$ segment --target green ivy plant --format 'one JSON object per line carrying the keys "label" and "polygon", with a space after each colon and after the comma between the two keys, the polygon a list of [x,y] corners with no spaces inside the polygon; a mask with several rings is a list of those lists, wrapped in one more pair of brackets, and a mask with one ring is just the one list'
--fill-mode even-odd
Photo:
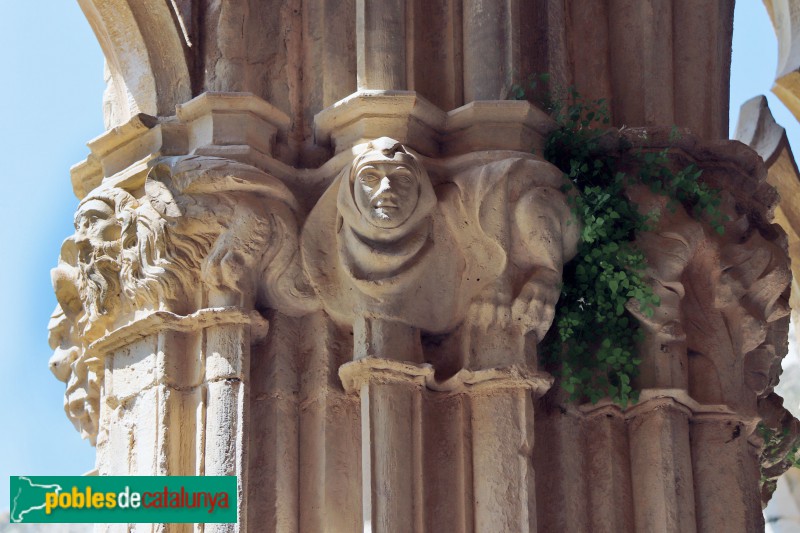
{"label": "green ivy plant", "polygon": [[[646,280],[646,258],[633,242],[637,232],[646,231],[657,221],[659,213],[642,214],[626,195],[626,189],[633,183],[645,184],[654,192],[669,197],[668,209],[675,209],[680,203],[697,216],[703,216],[720,233],[724,232],[719,193],[698,180],[702,172],[692,164],[676,172],[669,167],[669,149],[649,151],[627,149],[611,151],[605,148],[602,140],[610,122],[606,100],[585,100],[573,87],[558,94],[537,90],[549,81],[547,74],[531,78],[528,90],[516,86],[511,94],[519,100],[531,95],[555,118],[558,126],[545,141],[544,157],[563,171],[569,182],[564,191],[577,190],[569,198],[571,207],[582,226],[577,256],[564,267],[562,292],[556,308],[554,324],[541,346],[542,363],[559,375],[562,388],[575,400],[589,400],[594,403],[607,396],[622,406],[638,400],[638,391],[631,386],[640,364],[636,348],[642,337],[638,322],[627,309],[630,302],[638,302],[639,312],[651,317],[660,302]],[[637,175],[631,175],[623,168],[637,168]]]}
{"label": "green ivy plant", "polygon": [[[775,429],[761,422],[757,426],[756,431],[760,437],[764,440],[764,444],[761,456],[774,460],[774,458],[784,455],[783,460],[786,465],[791,468],[800,468],[800,440],[794,442],[789,450],[785,449],[785,445],[784,441],[789,434],[789,428]],[[771,485],[770,490],[774,490],[776,481],[777,480],[766,477],[762,471],[760,481],[762,485],[766,484]]]}

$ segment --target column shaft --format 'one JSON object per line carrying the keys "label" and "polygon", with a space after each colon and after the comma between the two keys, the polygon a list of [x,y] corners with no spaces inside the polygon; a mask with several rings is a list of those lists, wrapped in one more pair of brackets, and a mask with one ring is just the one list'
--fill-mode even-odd
{"label": "column shaft", "polygon": [[474,394],[471,399],[475,530],[480,532],[499,533],[512,531],[522,533],[533,533],[537,532],[534,474],[531,458],[533,446],[533,408],[530,390],[523,388],[504,388],[481,394]]}
{"label": "column shaft", "polygon": [[420,408],[422,390],[413,383],[365,383],[361,389],[362,443],[362,477],[364,530],[376,533],[419,533],[423,532],[422,519],[421,456],[422,452]]}
{"label": "column shaft", "polygon": [[676,404],[666,403],[635,414],[629,424],[630,456],[634,514],[636,531],[671,533],[691,533],[696,531],[694,489],[692,470],[688,413]]}

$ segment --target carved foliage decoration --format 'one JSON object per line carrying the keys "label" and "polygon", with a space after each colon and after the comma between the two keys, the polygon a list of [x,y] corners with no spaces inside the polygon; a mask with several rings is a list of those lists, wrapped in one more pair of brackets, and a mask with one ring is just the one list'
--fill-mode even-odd
{"label": "carved foliage decoration", "polygon": [[[685,387],[696,401],[708,404],[722,404],[755,416],[757,398],[769,393],[776,383],[775,366],[783,356],[776,352],[775,333],[784,328],[789,315],[788,290],[791,278],[781,229],[766,222],[773,197],[765,192],[735,195],[721,185],[732,178],[747,180],[740,188],[747,191],[761,184],[768,188],[762,166],[739,163],[743,168],[737,171],[703,163],[686,154],[678,154],[676,165],[697,164],[704,169],[703,178],[722,191],[720,208],[727,218],[722,235],[703,220],[702,216],[692,216],[681,205],[668,205],[665,198],[641,186],[628,191],[643,213],[658,212],[660,217],[654,228],[637,236],[637,243],[648,258],[650,283],[662,302],[651,317],[632,308],[644,327],[647,337],[642,347],[644,386]],[[744,155],[718,149],[719,160],[734,159]],[[671,359],[677,368],[658,368],[657,359]]]}
{"label": "carved foliage decoration", "polygon": [[[775,485],[769,482],[789,467],[787,457],[799,440],[798,424],[773,392],[781,371],[780,362],[786,353],[789,313],[788,297],[791,279],[785,234],[780,227],[769,222],[778,199],[773,188],[766,181],[766,172],[761,160],[738,145],[695,146],[695,141],[689,138],[678,141],[679,149],[673,155],[676,166],[694,163],[703,169],[703,179],[722,192],[720,208],[727,217],[723,234],[719,234],[697,215],[691,216],[682,206],[667,206],[663,198],[643,188],[632,188],[629,193],[642,212],[658,211],[661,215],[654,230],[637,235],[637,242],[648,258],[650,282],[662,301],[651,317],[631,308],[644,327],[645,339],[641,347],[642,366],[641,387],[686,388],[693,400],[706,405],[723,405],[741,417],[751,444],[761,451],[763,502],[767,502]],[[769,440],[755,430],[760,419],[768,430]]]}

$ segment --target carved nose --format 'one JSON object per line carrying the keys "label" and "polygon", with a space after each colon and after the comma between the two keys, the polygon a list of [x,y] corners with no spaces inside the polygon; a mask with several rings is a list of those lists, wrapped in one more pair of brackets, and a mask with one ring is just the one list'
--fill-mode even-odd
{"label": "carved nose", "polygon": [[89,241],[89,236],[85,230],[84,226],[79,226],[76,230],[74,234],[71,238],[77,246],[81,246],[85,245]]}
{"label": "carved nose", "polygon": [[74,242],[76,253],[76,258],[81,262],[87,263],[91,255],[92,249],[91,240],[90,242],[89,236],[81,232],[76,232],[75,236],[72,238]]}
{"label": "carved nose", "polygon": [[390,180],[388,176],[381,178],[381,180],[377,192],[380,193],[391,189],[391,184]]}

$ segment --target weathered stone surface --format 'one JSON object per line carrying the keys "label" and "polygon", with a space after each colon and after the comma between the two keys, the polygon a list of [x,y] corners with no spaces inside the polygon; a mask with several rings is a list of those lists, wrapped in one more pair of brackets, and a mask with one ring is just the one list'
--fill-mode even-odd
{"label": "weathered stone surface", "polygon": [[798,100],[800,75],[800,49],[798,49],[798,16],[800,12],[797,4],[788,0],[764,0],[763,2],[770,16],[777,37],[778,47],[777,69],[775,83],[772,90],[800,121],[800,100]]}
{"label": "weathered stone surface", "polygon": [[[736,137],[756,150],[768,168],[768,180],[780,194],[780,201],[775,210],[775,220],[787,234],[789,256],[792,261],[792,288],[789,301],[793,319],[797,320],[798,299],[800,295],[797,287],[800,246],[800,220],[797,210],[797,202],[800,191],[800,176],[784,129],[775,122],[763,95],[752,99],[742,105]],[[797,421],[772,391],[777,384],[781,371],[780,358],[776,356],[775,346],[783,343],[789,332],[788,325],[782,330],[774,332],[772,341],[751,352],[748,357],[746,378],[748,385],[754,390],[761,391],[763,398],[759,403],[759,411],[762,417],[763,428],[758,437],[765,441],[761,457],[762,498],[765,503],[769,500],[776,485],[775,481],[789,466],[794,447],[800,443],[800,435],[797,430]],[[780,2],[775,4],[766,2],[779,36],[781,63],[786,62],[788,32],[786,16],[790,6]],[[788,105],[785,78],[792,78],[784,72],[784,76],[774,90]],[[782,83],[785,89],[777,90]]]}
{"label": "weathered stone surface", "polygon": [[574,255],[580,226],[570,213],[565,196],[559,189],[565,184],[558,169],[532,157],[509,158],[463,170],[452,176],[441,176],[435,188],[422,161],[394,140],[383,138],[368,144],[349,166],[343,170],[312,211],[304,227],[302,250],[305,267],[326,311],[336,322],[354,329],[354,358],[375,357],[422,362],[442,355],[423,355],[418,332],[436,335],[451,334],[458,329],[463,353],[453,354],[465,368],[480,369],[525,363],[524,337],[531,333],[532,348],[550,327],[563,263]]}
{"label": "weathered stone surface", "polygon": [[[752,531],[761,528],[758,465],[780,471],[786,454],[759,459],[764,443],[755,428],[761,418],[777,431],[792,426],[772,392],[785,351],[789,270],[781,232],[771,222],[777,199],[758,154],[739,143],[725,141],[732,2],[727,1],[493,2],[478,0],[324,0],[278,2],[186,0],[164,3],[81,1],[108,57],[107,132],[89,143],[90,156],[72,169],[73,188],[79,199],[75,235],[66,240],[52,278],[59,304],[51,319],[52,370],[67,386],[64,407],[82,434],[96,442],[99,474],[237,475],[240,503],[238,525],[206,525],[208,531],[515,531]],[[574,402],[537,360],[537,345],[551,326],[564,264],[575,254],[579,235],[563,173],[539,157],[556,122],[530,102],[504,100],[513,86],[535,72],[549,72],[552,89],[574,85],[589,97],[610,100],[613,126],[600,143],[637,173],[635,153],[668,150],[671,169],[697,165],[705,182],[720,190],[726,230],[722,236],[699,216],[636,184],[626,191],[642,212],[660,210],[660,221],[635,239],[650,262],[646,276],[663,303],[652,317],[631,304],[628,311],[643,325],[639,402],[628,406]],[[674,139],[673,124],[692,128]]]}

